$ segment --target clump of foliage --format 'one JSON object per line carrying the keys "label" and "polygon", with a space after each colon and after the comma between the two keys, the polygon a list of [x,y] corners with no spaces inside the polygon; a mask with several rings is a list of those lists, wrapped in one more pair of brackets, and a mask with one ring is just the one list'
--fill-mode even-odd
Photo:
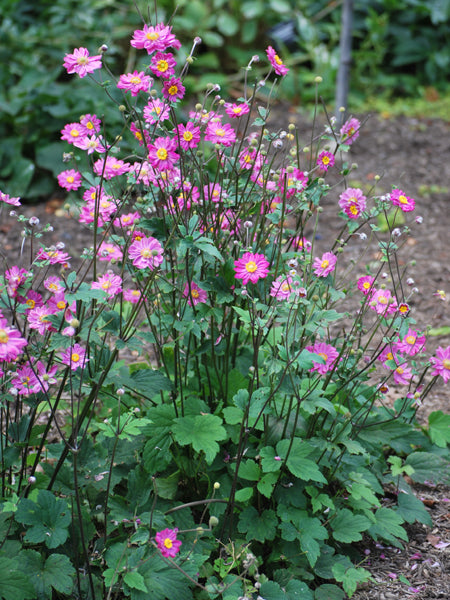
{"label": "clump of foliage", "polygon": [[[62,127],[66,167],[58,176],[59,185],[71,192],[71,214],[92,232],[92,245],[71,258],[62,244],[45,246],[47,227],[20,214],[20,199],[1,192],[2,208],[23,224],[23,262],[11,265],[6,255],[2,278],[0,330],[1,390],[1,527],[0,568],[9,575],[0,581],[0,596],[6,600],[34,598],[119,598],[169,600],[252,598],[341,598],[370,577],[353,545],[364,538],[399,546],[407,538],[406,523],[430,523],[430,516],[403,476],[418,482],[447,479],[448,416],[433,412],[427,428],[417,426],[415,412],[439,378],[450,379],[450,348],[440,348],[429,358],[424,334],[416,329],[398,255],[414,221],[415,201],[395,185],[388,195],[349,187],[348,149],[360,134],[360,122],[351,118],[338,130],[333,122],[303,143],[294,125],[271,132],[268,105],[259,105],[258,92],[289,71],[272,47],[267,48],[270,72],[252,84],[255,55],[249,59],[242,97],[227,103],[211,84],[201,103],[190,110],[185,85],[199,37],[179,69],[173,51],[181,46],[170,27],[160,23],[135,30],[130,45],[146,57],[147,69],[126,72],[117,79],[109,69],[106,46],[95,55],[82,46],[64,57],[66,71],[101,87],[121,115],[122,127],[112,135],[102,108]],[[343,225],[338,237],[321,250],[315,236],[327,196]],[[362,252],[370,236],[379,242],[381,259],[369,265],[349,265],[345,250],[352,243]],[[393,209],[404,217],[400,229],[388,217]],[[389,384],[396,392],[393,406],[385,397]],[[380,232],[378,215],[384,215],[388,231]],[[334,172],[338,183],[332,187],[326,182]]]}

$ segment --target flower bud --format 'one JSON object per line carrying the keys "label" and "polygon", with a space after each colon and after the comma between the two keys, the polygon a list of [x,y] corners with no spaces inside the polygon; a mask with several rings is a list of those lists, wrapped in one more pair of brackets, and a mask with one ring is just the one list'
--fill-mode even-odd
{"label": "flower bud", "polygon": [[216,481],[213,486],[215,490],[216,490],[220,489],[221,485],[220,483]]}
{"label": "flower bud", "polygon": [[218,525],[219,521],[217,517],[215,516],[211,516],[209,520],[209,528],[211,529]]}

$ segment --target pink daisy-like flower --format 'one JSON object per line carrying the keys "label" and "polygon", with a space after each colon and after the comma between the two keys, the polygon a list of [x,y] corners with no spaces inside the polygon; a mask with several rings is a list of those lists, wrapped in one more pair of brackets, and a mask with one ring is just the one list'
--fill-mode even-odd
{"label": "pink daisy-like flower", "polygon": [[136,211],[134,212],[121,215],[120,217],[115,219],[113,223],[115,227],[119,227],[124,228],[130,227],[140,219],[141,215]]}
{"label": "pink daisy-like flower", "polygon": [[224,107],[227,115],[231,118],[238,118],[243,116],[249,113],[250,109],[249,105],[245,102],[243,103],[225,103]]}
{"label": "pink daisy-like flower", "polygon": [[67,54],[64,59],[63,65],[69,74],[77,73],[82,79],[88,74],[102,67],[101,59],[101,55],[89,56],[88,49],[81,47],[73,50],[75,51],[71,54]]}
{"label": "pink daisy-like flower", "polygon": [[185,150],[193,149],[197,147],[200,141],[200,128],[193,123],[194,122],[189,121],[185,125],[181,124],[177,126],[176,133],[176,139],[180,146]]}
{"label": "pink daisy-like flower", "polygon": [[346,123],[344,123],[340,130],[341,142],[347,145],[351,145],[359,136],[360,123],[358,119],[354,118],[350,118]]}
{"label": "pink daisy-like flower", "polygon": [[297,168],[295,168],[292,173],[288,173],[286,169],[281,169],[279,175],[278,185],[281,195],[286,197],[286,199],[290,199],[295,196],[295,194],[302,192],[307,186],[308,182],[308,176]]}
{"label": "pink daisy-like flower", "polygon": [[18,292],[19,288],[25,285],[28,279],[32,278],[32,273],[23,268],[20,268],[16,266],[12,266],[10,269],[6,269],[5,274],[5,280],[8,282],[7,287],[7,292],[10,297],[16,297]]}
{"label": "pink daisy-like flower", "polygon": [[49,261],[49,264],[60,264],[64,265],[69,261],[71,257],[65,252],[60,251],[55,247],[51,247],[49,248],[40,248],[36,256],[36,261]]}
{"label": "pink daisy-like flower", "polygon": [[101,176],[108,180],[112,179],[113,177],[122,175],[126,173],[130,170],[130,164],[121,160],[117,159],[113,156],[109,156],[104,159],[99,159],[94,163],[94,167],[93,169],[96,175]]}
{"label": "pink daisy-like flower", "polygon": [[286,67],[272,46],[269,46],[266,50],[267,56],[270,63],[274,69],[276,74],[284,76],[289,72],[289,68]]}
{"label": "pink daisy-like flower", "polygon": [[324,151],[319,154],[317,161],[317,164],[320,169],[320,170],[325,171],[334,166],[335,162],[335,158],[333,154],[332,153],[327,151]]}
{"label": "pink daisy-like flower", "polygon": [[65,350],[60,353],[60,357],[62,364],[69,366],[72,371],[74,371],[81,367],[84,368],[89,359],[86,356],[86,351],[80,344],[76,343],[73,346]]}
{"label": "pink daisy-like flower", "polygon": [[321,258],[316,258],[313,263],[314,272],[316,276],[322,277],[326,277],[330,273],[334,271],[337,260],[337,256],[336,256],[331,252],[325,252]]}
{"label": "pink daisy-like flower", "polygon": [[175,73],[176,60],[174,59],[173,54],[169,53],[158,52],[152,56],[150,65],[149,66],[153,74],[157,77],[161,77],[165,79],[172,77]]}
{"label": "pink daisy-like flower", "polygon": [[325,363],[323,364],[313,361],[313,366],[310,370],[311,372],[315,371],[322,375],[333,369],[337,358],[338,358],[339,354],[336,349],[331,345],[327,344],[323,342],[315,342],[314,346],[306,346],[306,350],[310,352],[318,355],[324,359]]}
{"label": "pink daisy-like flower", "polygon": [[179,159],[179,155],[174,150],[176,146],[175,140],[168,137],[159,137],[155,139],[154,144],[150,145],[148,149],[148,161],[154,169],[163,170],[168,170],[173,168],[175,164]]}
{"label": "pink daisy-like flower", "polygon": [[311,251],[312,245],[310,241],[303,237],[295,237],[292,242],[292,246],[294,251],[301,252],[306,252],[310,253]]}
{"label": "pink daisy-like flower", "polygon": [[413,376],[411,368],[404,362],[398,366],[393,372],[394,380],[395,383],[401,385],[408,385]]}
{"label": "pink daisy-like flower", "polygon": [[162,531],[156,533],[155,540],[157,544],[158,548],[163,556],[172,558],[176,556],[180,550],[182,542],[176,539],[176,537],[179,529],[175,528],[176,529],[166,529]]}
{"label": "pink daisy-like flower", "polygon": [[388,315],[396,312],[397,308],[397,304],[396,299],[392,296],[390,291],[386,289],[381,289],[373,291],[369,305],[369,306],[379,314],[384,315]]}
{"label": "pink daisy-like flower", "polygon": [[68,142],[69,144],[73,144],[77,141],[85,137],[86,134],[85,129],[80,123],[70,123],[65,125],[65,126],[61,131],[61,139]]}
{"label": "pink daisy-like flower", "polygon": [[37,391],[47,391],[50,385],[54,385],[57,383],[57,379],[55,375],[58,369],[58,365],[54,365],[49,368],[41,361],[37,361],[34,365],[34,368],[36,373],[36,377],[38,381]]}
{"label": "pink daisy-like flower", "polygon": [[40,391],[40,386],[35,374],[31,366],[25,366],[18,368],[10,383],[17,389],[19,395],[23,395],[28,396],[37,392]]}
{"label": "pink daisy-like flower", "polygon": [[130,127],[130,131],[141,146],[144,145],[144,140],[147,146],[150,142],[150,137],[149,132],[138,127],[137,127],[135,123],[131,123]]}
{"label": "pink daisy-like flower", "polygon": [[349,188],[340,195],[339,205],[346,215],[351,219],[355,219],[359,217],[362,212],[366,209],[366,198],[363,194],[362,190],[358,188]]}
{"label": "pink daisy-like flower", "polygon": [[220,144],[226,147],[231,146],[236,140],[236,134],[234,130],[229,123],[223,124],[219,122],[212,122],[210,121],[207,126],[205,134],[205,140],[210,141],[215,144]]}
{"label": "pink daisy-like flower", "polygon": [[130,246],[128,252],[129,256],[133,263],[133,265],[139,268],[149,268],[153,270],[159,266],[163,261],[163,248],[158,240],[152,237],[143,237],[142,239],[134,241]]}
{"label": "pink daisy-like flower", "polygon": [[168,119],[170,114],[170,106],[166,103],[156,98],[150,98],[148,104],[144,107],[143,112],[144,120],[150,124],[154,124],[158,122],[162,122]]}
{"label": "pink daisy-like flower", "polygon": [[122,278],[118,275],[115,274],[111,271],[109,271],[103,275],[99,277],[98,281],[93,282],[91,285],[91,289],[98,289],[103,290],[110,298],[118,294],[122,291]]}
{"label": "pink daisy-like flower", "polygon": [[241,279],[244,286],[250,281],[255,284],[260,278],[265,278],[269,271],[269,263],[263,254],[257,254],[249,252],[245,252],[242,257],[234,262],[235,276],[236,279]]}
{"label": "pink daisy-like flower", "polygon": [[27,311],[31,310],[36,307],[44,305],[41,294],[31,289],[27,291],[27,292],[25,297],[20,297],[18,298],[20,302],[27,305]]}
{"label": "pink daisy-like flower", "polygon": [[0,316],[0,361],[11,361],[16,360],[18,356],[22,353],[23,348],[27,345],[27,341],[22,337],[19,331],[13,328],[9,327],[7,321]]}
{"label": "pink daisy-like flower", "polygon": [[119,81],[117,85],[117,89],[122,89],[130,92],[133,97],[137,96],[141,91],[148,92],[152,84],[152,80],[150,76],[146,76],[144,72],[139,72],[136,70],[132,73],[123,74],[119,77]]}
{"label": "pink daisy-like flower", "polygon": [[195,283],[191,281],[190,285],[186,283],[183,293],[184,297],[188,298],[188,302],[189,306],[196,305],[200,303],[205,303],[207,300],[207,292],[202,289]]}
{"label": "pink daisy-like flower", "polygon": [[226,193],[218,183],[209,183],[203,187],[203,193],[205,201],[214,202],[218,202],[223,201],[223,199],[227,197]]}
{"label": "pink daisy-like flower", "polygon": [[138,49],[146,49],[149,55],[156,51],[165,51],[169,46],[177,49],[181,49],[181,43],[176,39],[175,35],[171,33],[172,27],[160,23],[155,26],[150,26],[144,25],[143,30],[134,30],[133,38],[130,42],[131,46]]}
{"label": "pink daisy-like flower", "polygon": [[44,280],[44,287],[53,294],[59,293],[64,291],[65,287],[65,285],[61,279],[55,276],[51,276]]}
{"label": "pink daisy-like flower", "polygon": [[40,335],[44,335],[48,331],[56,331],[52,324],[48,318],[54,311],[48,306],[43,305],[35,308],[29,311],[27,317],[29,328],[37,330]]}
{"label": "pink daisy-like flower", "polygon": [[103,140],[102,136],[88,135],[75,141],[74,144],[77,147],[83,150],[87,151],[87,154],[92,154],[93,152],[102,153],[106,152],[106,148],[103,144]]}
{"label": "pink daisy-like flower", "polygon": [[18,197],[11,197],[7,194],[4,193],[0,191],[0,201],[10,205],[18,207],[21,206],[20,198]]}
{"label": "pink daisy-like flower", "polygon": [[126,288],[128,289],[123,290],[123,299],[134,304],[138,303],[142,295],[140,290],[136,289]]}
{"label": "pink daisy-like flower", "polygon": [[273,282],[270,291],[270,295],[278,300],[285,300],[289,299],[290,295],[294,291],[292,286],[293,280],[291,276],[287,276],[281,275]]}
{"label": "pink daisy-like flower", "polygon": [[258,156],[258,152],[256,148],[246,147],[240,152],[239,157],[239,165],[241,169],[248,170],[253,169],[255,165]]}
{"label": "pink daisy-like flower", "polygon": [[358,279],[357,284],[358,289],[365,295],[371,294],[374,289],[373,287],[374,281],[374,277],[370,276],[363,276]]}
{"label": "pink daisy-like flower", "polygon": [[164,81],[162,91],[163,96],[170,102],[175,102],[179,99],[183,98],[185,93],[185,88],[179,78],[173,77]]}
{"label": "pink daisy-like flower", "polygon": [[390,199],[393,205],[399,206],[403,212],[410,212],[414,210],[415,206],[415,201],[411,198],[406,196],[402,190],[398,189],[393,189],[390,195]]}
{"label": "pink daisy-like flower", "polygon": [[92,135],[100,133],[101,120],[94,114],[85,114],[80,119],[80,124],[83,128],[84,134],[87,135]]}
{"label": "pink daisy-like flower", "polygon": [[409,328],[407,333],[405,337],[401,340],[396,343],[395,348],[399,351],[410,356],[413,356],[420,352],[425,352],[426,335],[421,336],[415,331]]}
{"label": "pink daisy-like flower", "polygon": [[448,348],[438,347],[436,351],[436,355],[430,358],[430,362],[434,365],[434,369],[430,375],[440,375],[446,384],[450,379],[450,346],[446,347]]}
{"label": "pink daisy-like flower", "polygon": [[117,261],[121,261],[123,257],[122,251],[121,251],[120,247],[113,243],[102,242],[98,249],[97,254],[99,261],[107,261],[109,262],[113,260]]}
{"label": "pink daisy-like flower", "polygon": [[82,183],[81,173],[73,169],[70,169],[60,172],[57,177],[59,185],[63,188],[69,191],[79,189]]}

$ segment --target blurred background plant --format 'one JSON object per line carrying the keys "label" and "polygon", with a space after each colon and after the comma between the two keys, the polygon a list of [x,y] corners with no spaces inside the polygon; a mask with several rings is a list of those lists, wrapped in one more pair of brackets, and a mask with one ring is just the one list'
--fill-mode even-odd
{"label": "blurred background plant", "polygon": [[[10,194],[31,200],[51,195],[54,190],[54,175],[61,170],[60,129],[70,120],[78,120],[82,99],[84,112],[96,105],[103,89],[93,90],[86,81],[75,87],[63,72],[61,56],[75,47],[85,46],[93,53],[105,42],[108,46],[108,61],[112,68],[124,72],[137,66],[134,50],[128,44],[127,33],[140,22],[135,3],[146,20],[149,9],[155,15],[153,2],[128,0],[119,4],[108,0],[3,0],[0,7],[0,62],[6,66],[0,73],[0,188]],[[296,105],[307,106],[312,100],[309,83],[319,74],[323,79],[321,90],[325,97],[333,98],[339,58],[341,0],[158,0],[156,4],[158,19],[167,21],[172,15],[183,44],[181,54],[187,53],[195,36],[201,36],[203,41],[200,53],[191,69],[190,93],[203,90],[211,78],[232,93],[233,87],[244,74],[243,69],[235,76],[238,68],[269,43],[276,46],[290,66],[295,66],[297,75],[282,82],[279,94]],[[353,111],[375,110],[390,111],[396,99],[395,112],[430,114],[430,101],[434,102],[432,117],[449,115],[449,93],[450,57],[446,42],[450,37],[450,0],[354,0],[353,57],[349,105]],[[109,126],[117,125],[117,111],[102,117]],[[71,93],[64,93],[70,85]]]}

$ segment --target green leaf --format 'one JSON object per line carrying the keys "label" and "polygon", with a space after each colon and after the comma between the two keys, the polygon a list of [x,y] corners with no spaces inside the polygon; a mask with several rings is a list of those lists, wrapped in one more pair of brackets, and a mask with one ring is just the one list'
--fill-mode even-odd
{"label": "green leaf", "polygon": [[316,588],[314,596],[315,600],[344,600],[346,594],[344,593],[342,589],[337,586],[333,584],[324,584]]}
{"label": "green leaf", "polygon": [[430,515],[424,506],[423,502],[412,493],[400,493],[398,496],[398,507],[397,511],[406,522],[411,523],[417,520],[419,522],[431,526],[432,524],[432,520]]}
{"label": "green leaf", "polygon": [[397,547],[402,547],[398,540],[398,539],[407,540],[408,538],[405,530],[401,525],[404,521],[403,517],[397,512],[391,509],[384,507],[380,507],[375,513],[376,522],[370,526],[368,533],[376,540],[382,538],[388,541]]}
{"label": "green leaf", "polygon": [[241,489],[237,491],[236,490],[235,497],[236,501],[239,502],[245,503],[246,502],[252,497],[253,493],[253,488],[251,487],[245,487]]}
{"label": "green leaf", "polygon": [[179,470],[165,478],[156,478],[155,481],[157,488],[159,496],[166,499],[173,499],[178,491],[178,485],[180,478]]}
{"label": "green leaf", "polygon": [[432,442],[440,447],[445,448],[450,441],[450,414],[444,414],[440,409],[439,411],[435,411],[430,414],[428,419],[429,427],[428,431]]}
{"label": "green leaf", "polygon": [[227,435],[226,431],[222,424],[222,419],[215,415],[206,414],[194,416],[189,415],[175,419],[172,431],[176,441],[183,446],[189,444],[198,452],[204,452],[206,461],[209,465],[212,463],[220,448],[217,442],[226,439]]}
{"label": "green leaf", "polygon": [[274,472],[270,472],[263,475],[263,476],[258,483],[257,486],[258,491],[267,498],[271,498],[273,491],[275,485],[278,479],[278,474]]}
{"label": "green leaf", "polygon": [[0,559],[0,572],[2,576],[0,578],[0,597],[4,600],[20,600],[35,599],[36,593],[29,579],[29,575],[24,573],[22,567],[19,567],[16,560],[1,556]]}
{"label": "green leaf", "polygon": [[[312,453],[314,449],[309,443],[304,441],[299,438],[294,438],[286,463],[289,470],[294,476],[304,481],[312,480],[323,483],[327,483],[326,479],[321,472],[317,463],[312,460],[305,457]],[[282,440],[275,446],[280,457],[285,458],[291,444],[291,440]]]}
{"label": "green leaf", "polygon": [[303,581],[296,580],[292,579],[285,587],[286,595],[286,600],[313,600],[313,593]]}
{"label": "green leaf", "polygon": [[239,24],[237,20],[230,14],[220,10],[217,20],[217,28],[223,35],[228,36],[233,36],[238,32],[239,28]]}
{"label": "green leaf", "polygon": [[128,571],[125,575],[123,579],[124,583],[130,588],[139,590],[148,593],[148,590],[145,584],[144,578],[141,574],[136,571]]}
{"label": "green leaf", "polygon": [[259,591],[259,595],[266,600],[286,600],[286,595],[279,584],[274,581],[269,580],[261,584],[261,586]]}
{"label": "green leaf", "polygon": [[150,369],[139,369],[133,373],[131,377],[135,387],[135,391],[142,392],[146,397],[151,399],[155,396],[160,394],[161,391],[170,391],[173,387],[172,383],[162,372]]}
{"label": "green leaf", "polygon": [[271,509],[263,511],[260,516],[258,512],[253,506],[245,508],[242,512],[239,519],[238,529],[241,533],[245,533],[247,541],[256,540],[262,542],[266,540],[273,540],[275,537],[278,520],[275,512]]}
{"label": "green leaf", "polygon": [[449,461],[445,460],[437,455],[429,452],[414,452],[407,457],[405,464],[410,465],[415,470],[411,475],[411,479],[416,482],[421,483],[430,482],[435,484],[442,483],[447,483],[450,481],[449,470]]}
{"label": "green leaf", "polygon": [[369,581],[371,578],[370,572],[365,569],[361,568],[349,567],[351,568],[346,567],[341,563],[336,563],[333,567],[332,571],[334,576],[337,581],[342,582],[343,587],[348,596],[351,597],[356,590],[358,583]]}
{"label": "green leaf", "polygon": [[41,597],[51,598],[52,588],[63,594],[70,594],[73,587],[73,579],[75,575],[75,570],[67,556],[60,554],[51,554],[45,561],[45,556],[33,550],[25,550],[20,553],[20,557],[23,562],[26,571],[29,575],[34,585],[37,594]]}
{"label": "green leaf", "polygon": [[368,530],[372,523],[365,516],[353,513],[347,509],[344,509],[337,511],[336,516],[331,521],[331,526],[333,530],[333,537],[338,541],[345,543],[350,543],[361,540],[362,538],[361,532]]}
{"label": "green leaf", "polygon": [[239,477],[251,481],[258,481],[260,478],[261,470],[258,464],[252,459],[243,460],[239,466],[239,470],[238,473]]}
{"label": "green leaf", "polygon": [[45,542],[46,546],[51,549],[55,548],[64,543],[68,536],[68,528],[71,522],[71,515],[69,507],[66,501],[56,497],[49,491],[40,489],[35,502],[26,498],[22,499],[15,514],[15,520],[23,524],[32,526],[27,531],[25,538],[26,542],[37,543]]}
{"label": "green leaf", "polygon": [[147,600],[150,598],[153,600],[192,600],[192,593],[188,585],[187,579],[183,573],[166,564],[160,556],[157,554],[147,559],[139,566],[138,571],[143,578],[143,585],[147,588],[145,592],[140,589],[131,588],[131,600]]}

